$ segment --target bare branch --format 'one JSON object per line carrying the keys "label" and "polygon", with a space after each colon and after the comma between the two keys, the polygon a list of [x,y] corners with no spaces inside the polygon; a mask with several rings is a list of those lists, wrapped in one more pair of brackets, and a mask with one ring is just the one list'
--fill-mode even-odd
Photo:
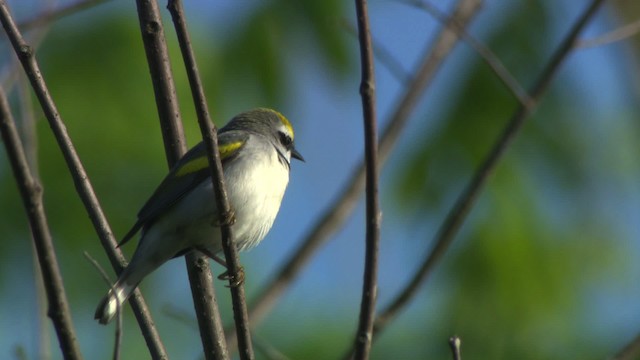
{"label": "bare branch", "polygon": [[355,359],[369,359],[371,347],[373,326],[377,296],[377,281],[381,217],[378,196],[378,150],[375,85],[374,62],[370,26],[366,0],[355,0],[361,63],[361,76],[360,93],[362,100],[364,127],[366,178],[366,241],[363,286],[358,328],[355,339]]}
{"label": "bare branch", "polygon": [[[32,177],[27,160],[4,90],[0,87],[0,131],[22,198],[29,221],[48,301],[48,315],[51,319],[57,334],[62,353],[65,359],[82,359],[74,328],[66,295],[42,201],[42,188],[38,181]],[[0,19],[5,27],[12,21],[8,8],[4,0],[0,0]]]}
{"label": "bare branch", "polygon": [[[207,146],[209,163],[214,189],[219,189],[215,195],[217,203],[219,209],[224,209],[223,214],[229,214],[229,204],[226,196],[217,141],[217,131],[211,120],[190,39],[186,23],[182,2],[178,0],[169,0],[168,5],[174,24],[189,81],[199,123],[203,138]],[[189,267],[190,280],[192,284],[197,283],[204,293],[212,294],[212,297],[198,297],[194,291],[193,298],[203,346],[206,359],[229,359],[223,327],[214,293],[213,282],[210,270],[205,272],[205,276],[193,276],[191,267]],[[221,219],[220,223],[223,223],[222,230],[223,243],[232,244],[233,236],[228,221]],[[245,321],[237,325],[237,329],[246,331],[248,337],[248,316],[235,316],[235,318]],[[244,308],[243,314],[247,314],[243,292],[239,304],[234,303],[234,310],[243,311],[236,306]],[[234,259],[227,258],[227,264],[235,262],[235,270],[238,268],[237,253]],[[205,258],[199,256],[198,263],[202,265],[209,265]],[[239,336],[244,340],[249,339],[249,347],[251,339],[244,336]],[[246,349],[240,347],[242,353],[246,353]],[[238,291],[234,287],[231,292]]]}
{"label": "bare branch", "polygon": [[[115,239],[84,168],[79,158],[45,83],[31,47],[27,45],[7,10],[7,16],[3,21],[3,25],[17,55],[27,75],[61,150],[71,174],[77,191],[101,240],[102,245],[105,249],[113,267],[119,273],[126,263]],[[146,342],[154,359],[162,359],[167,358],[165,351],[145,303],[137,289],[130,300],[134,312],[139,323]],[[5,0],[0,0],[3,9],[7,9]]]}
{"label": "bare branch", "polygon": [[[112,359],[116,360],[120,359],[122,340],[122,313],[120,307],[120,303],[117,301],[116,306],[117,309],[116,312],[118,318],[115,330],[115,336],[113,356]],[[103,280],[112,291],[116,291],[113,287],[113,282],[109,278],[106,272],[94,258],[86,251],[84,251],[83,254],[88,261],[97,269],[101,276]]]}
{"label": "bare branch", "polygon": [[[396,58],[392,52],[381,43],[376,41],[372,36],[372,40],[375,59],[389,71],[392,76],[396,78],[397,81],[403,85],[409,85],[412,79],[412,74],[409,73]],[[345,19],[341,19],[340,24],[347,32],[357,38],[357,30]]]}
{"label": "bare branch", "polygon": [[531,99],[527,93],[499,59],[488,47],[471,35],[456,21],[449,21],[446,15],[429,2],[420,0],[400,0],[405,2],[409,5],[417,7],[424,10],[430,14],[437,20],[457,33],[459,37],[465,41],[471,48],[475,50],[496,75],[512,93],[520,103],[526,106],[530,106]]}
{"label": "bare branch", "polygon": [[640,334],[639,334],[621,350],[613,356],[611,360],[631,360],[640,358]]}
{"label": "bare branch", "polygon": [[577,42],[576,47],[582,49],[606,45],[616,42],[621,41],[636,35],[640,30],[640,19],[639,19],[614,30],[592,39],[581,40]]}
{"label": "bare branch", "polygon": [[564,61],[571,52],[579,35],[584,27],[594,15],[605,0],[593,0],[588,8],[575,23],[570,31],[551,58],[530,92],[532,102],[530,106],[520,105],[472,178],[444,220],[436,235],[433,247],[419,269],[408,284],[391,303],[387,308],[382,311],[376,321],[374,329],[374,335],[380,332],[409,302],[445,253],[462,223],[471,209],[476,199],[501,158],[519,132],[525,120],[529,117]]}
{"label": "bare branch", "polygon": [[141,33],[151,77],[160,121],[166,156],[169,167],[176,163],[187,150],[176,92],[161,18],[158,6],[155,0],[136,0]]}
{"label": "bare branch", "polygon": [[[251,312],[252,326],[256,326],[274,305],[279,297],[293,281],[317,249],[328,239],[330,235],[340,227],[352,212],[365,185],[365,168],[363,160],[353,173],[350,179],[334,202],[328,208],[305,237],[300,246],[281,268],[277,272],[273,280],[264,286],[251,304]],[[458,40],[456,33],[445,27],[437,37],[432,47],[427,51],[414,79],[406,90],[400,97],[392,116],[380,139],[379,148],[379,163],[383,164],[391,152],[417,103],[432,80],[437,71]],[[459,24],[467,23],[478,8],[481,0],[462,0],[458,6],[456,18]]]}
{"label": "bare branch", "polygon": [[20,22],[17,26],[24,31],[28,31],[38,27],[45,26],[62,18],[96,6],[111,0],[80,0],[73,3],[68,4],[57,9],[51,10],[35,16],[33,18]]}

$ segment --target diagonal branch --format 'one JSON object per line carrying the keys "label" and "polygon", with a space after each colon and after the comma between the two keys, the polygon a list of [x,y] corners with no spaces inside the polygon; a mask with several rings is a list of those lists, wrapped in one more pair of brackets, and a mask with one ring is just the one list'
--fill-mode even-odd
{"label": "diagonal branch", "polygon": [[611,359],[614,360],[631,360],[640,358],[640,334],[639,334],[614,355]]}
{"label": "diagonal branch", "polygon": [[79,0],[75,2],[67,4],[57,9],[51,10],[35,16],[27,20],[20,22],[19,27],[24,31],[28,31],[38,27],[44,26],[60,19],[84,10],[85,10],[96,6],[111,0]]}
{"label": "diagonal branch", "polygon": [[[8,11],[4,15],[2,21],[8,36],[33,88],[60,148],[71,173],[77,191],[86,209],[112,265],[117,272],[121,271],[126,264],[124,257],[118,247],[115,239],[84,168],[69,136],[41,74],[32,49],[24,40]],[[142,333],[154,359],[164,359],[168,357],[140,292],[136,290],[130,300],[135,315],[140,325]],[[0,0],[3,9],[7,9],[5,0]]]}
{"label": "diagonal branch", "polygon": [[[363,161],[353,173],[349,181],[336,199],[319,219],[296,251],[278,271],[272,281],[263,286],[251,305],[251,312],[252,326],[256,326],[266,315],[275,304],[280,296],[294,280],[318,248],[340,227],[353,211],[363,189],[365,185],[365,166]],[[405,92],[401,95],[391,118],[380,139],[379,146],[379,161],[382,166],[390,154],[416,105],[458,40],[457,34],[445,26],[436,37],[434,44],[427,51],[415,77]],[[452,18],[456,18],[459,25],[468,23],[479,7],[481,0],[460,0],[455,12]]]}
{"label": "diagonal branch", "polygon": [[[184,138],[178,105],[162,23],[157,3],[153,0],[137,0],[138,13],[145,50],[151,74],[163,135],[167,157],[170,166],[174,164],[185,151]],[[186,260],[195,307],[200,310],[207,308],[206,313],[211,314],[215,313],[214,303],[207,300],[214,298],[213,287],[205,283],[213,281],[208,259],[196,251],[192,251],[186,255]],[[237,274],[238,268],[229,267],[229,271],[233,274]],[[213,330],[211,322],[203,326],[209,331]],[[203,346],[217,346],[207,340]],[[211,333],[201,335],[208,337],[213,336]],[[226,251],[224,240],[223,247]],[[222,189],[219,185],[216,189]],[[250,355],[253,351],[249,350]]]}
{"label": "diagonal branch", "polygon": [[582,49],[601,46],[607,45],[616,42],[624,40],[634,36],[640,32],[640,18],[639,20],[634,21],[619,28],[594,38],[580,41],[576,45],[576,47]]}
{"label": "diagonal branch", "polygon": [[177,97],[161,17],[156,0],[136,0],[139,22],[146,56],[152,81],[165,149],[166,156],[169,167],[176,163],[187,150]]}
{"label": "diagonal branch", "polygon": [[[42,200],[43,189],[38,181],[32,176],[24,149],[17,130],[4,90],[0,87],[0,131],[28,217],[48,302],[48,315],[51,319],[57,334],[62,353],[65,359],[83,359],[80,350],[72,320],[64,286],[47,221]],[[7,5],[2,1],[0,6],[3,22],[9,17]]]}
{"label": "diagonal branch", "polygon": [[530,106],[531,99],[527,93],[495,54],[489,48],[472,36],[459,24],[455,21],[448,21],[446,15],[429,2],[422,0],[403,0],[409,5],[417,7],[424,10],[433,16],[437,20],[456,32],[460,38],[464,40],[485,62],[504,85],[509,89],[519,102],[526,106]]}
{"label": "diagonal branch", "polygon": [[[241,270],[237,249],[233,240],[233,234],[231,226],[231,218],[232,211],[227,195],[218,145],[217,130],[210,117],[194,54],[192,50],[183,12],[181,0],[169,0],[168,6],[174,21],[191,88],[199,124],[203,139],[207,148],[207,154],[217,209],[220,209],[220,219],[222,238],[222,245],[229,274],[229,281],[236,327],[236,333],[238,337],[238,348],[241,359],[251,359],[255,357],[252,346],[249,325],[249,318],[245,299],[244,286],[240,284],[233,284]],[[216,329],[217,341],[225,345],[224,332],[220,323]],[[224,348],[224,354],[228,357]]]}
{"label": "diagonal branch", "polygon": [[436,234],[434,245],[423,263],[409,283],[390,304],[387,308],[382,311],[376,321],[374,329],[374,335],[380,332],[409,302],[415,295],[419,287],[426,279],[451,244],[457,231],[462,224],[487,180],[506,151],[521,129],[526,119],[530,116],[564,61],[572,51],[580,33],[605,0],[592,0],[591,4],[575,23],[570,31],[551,58],[530,92],[530,106],[521,103],[490,151],[450,211]]}

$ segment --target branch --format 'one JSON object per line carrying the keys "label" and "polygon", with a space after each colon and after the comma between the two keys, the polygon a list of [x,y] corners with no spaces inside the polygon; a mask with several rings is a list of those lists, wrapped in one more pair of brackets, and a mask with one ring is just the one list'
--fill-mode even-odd
{"label": "branch", "polygon": [[612,357],[612,360],[629,360],[638,359],[640,356],[640,333],[630,342],[622,349]]}
{"label": "branch", "polygon": [[[153,84],[168,162],[171,167],[183,155],[186,150],[179,108],[172,76],[168,52],[166,45],[162,22],[156,0],[137,0],[138,13],[145,50]],[[195,307],[199,318],[203,315],[201,311],[210,315],[218,311],[214,307],[215,302],[207,300],[216,298],[211,284],[213,279],[207,258],[196,251],[189,252],[185,258]],[[202,333],[204,350],[207,356],[223,356],[225,352],[219,340],[214,340],[215,325],[205,319],[199,320],[199,326],[208,332]],[[215,154],[219,156],[217,150]]]}
{"label": "branch", "polygon": [[368,359],[370,354],[374,318],[377,295],[377,280],[381,216],[378,195],[378,152],[375,86],[374,64],[371,34],[366,0],[355,0],[361,61],[361,75],[360,94],[362,98],[363,116],[364,124],[366,175],[366,242],[363,287],[358,329],[355,340],[355,359]]}
{"label": "branch", "polygon": [[495,54],[489,48],[469,34],[457,21],[448,21],[447,16],[430,3],[426,1],[418,0],[402,0],[408,4],[424,10],[430,14],[438,21],[452,30],[472,48],[481,57],[494,73],[512,93],[520,103],[526,106],[530,106],[531,99],[527,93]]}
{"label": "branch", "polygon": [[163,137],[166,156],[169,167],[176,163],[187,150],[177,97],[171,69],[168,50],[166,45],[162,21],[156,0],[136,0],[139,22],[146,56],[150,72]]}
{"label": "branch", "polygon": [[616,42],[624,40],[637,34],[640,30],[640,19],[614,30],[592,39],[582,40],[577,42],[576,47],[581,49],[594,47],[606,45]]}
{"label": "branch", "polygon": [[[117,304],[116,302],[117,312],[117,321],[115,330],[115,334],[114,347],[112,359],[115,360],[119,360],[121,355],[122,335],[122,314],[119,301]],[[103,280],[110,289],[110,290],[115,292],[115,289],[113,287],[113,282],[109,278],[106,272],[94,258],[86,251],[84,251],[83,254],[87,260],[91,263],[101,276]]]}
{"label": "branch", "polygon": [[581,31],[594,15],[599,7],[603,4],[604,0],[592,0],[590,6],[576,22],[569,33],[559,46],[530,92],[531,102],[529,107],[521,103],[486,157],[448,214],[437,233],[434,242],[434,246],[419,269],[409,283],[380,315],[376,320],[374,328],[374,335],[380,332],[409,302],[415,295],[419,287],[426,279],[451,244],[455,235],[469,212],[488,178],[493,172],[497,164],[521,129],[524,122],[531,114],[563,62],[571,52]]}
{"label": "branch", "polygon": [[[252,326],[256,326],[266,315],[274,305],[279,297],[294,280],[317,249],[340,227],[353,211],[363,189],[365,185],[365,168],[363,160],[357,168],[335,201],[331,204],[305,237],[300,246],[284,265],[278,271],[274,279],[262,288],[251,305]],[[382,166],[390,154],[416,105],[431,82],[440,66],[456,44],[458,37],[455,32],[445,27],[436,38],[432,47],[427,51],[414,79],[406,90],[400,97],[392,116],[380,139],[379,148],[379,161]],[[455,16],[459,24],[467,23],[478,8],[481,0],[461,0],[457,8]]]}
{"label": "branch", "polygon": [[[77,340],[64,287],[42,201],[42,188],[38,181],[32,176],[22,143],[15,125],[4,90],[0,87],[0,131],[28,217],[48,301],[48,315],[51,319],[57,334],[62,353],[65,359],[82,359],[82,357]],[[6,3],[2,0],[0,4],[0,15],[4,24],[10,17]]]}
{"label": "branch", "polygon": [[62,18],[99,5],[110,0],[80,0],[73,3],[68,4],[57,9],[51,10],[35,16],[30,19],[20,22],[17,26],[24,31],[28,31],[38,27],[45,26]]}
{"label": "branch", "polygon": [[[45,83],[31,47],[26,43],[6,8],[5,0],[0,0],[0,4],[3,10],[2,23],[16,53],[32,86],[64,157],[73,179],[75,187],[100,238],[102,244],[114,269],[119,273],[127,263],[118,247],[115,239],[84,168],[79,158]],[[136,290],[130,300],[133,310],[140,325],[142,333],[154,359],[167,358],[166,352],[140,292]]]}
{"label": "branch", "polygon": [[[207,147],[208,160],[214,189],[218,190],[215,194],[215,199],[218,209],[223,209],[222,214],[229,214],[230,210],[223,179],[222,170],[217,140],[217,131],[211,120],[204,93],[195,57],[193,52],[185,18],[182,2],[178,0],[169,0],[168,5],[174,24],[191,89],[194,103],[203,139]],[[211,304],[199,302],[194,296],[194,304],[198,313],[197,317],[206,359],[229,359],[224,331],[215,299],[211,298]],[[233,239],[229,222],[221,218],[223,243],[231,244]],[[210,287],[213,294],[213,280],[207,278],[208,282],[199,285]],[[242,329],[248,332],[248,327],[246,322],[237,325],[237,329]],[[227,265],[235,260],[236,269],[238,268],[237,255],[231,259],[227,258]],[[246,315],[246,306],[244,302],[244,294],[242,294],[241,305]],[[240,347],[240,353],[247,353],[246,348]],[[247,320],[247,316],[234,318]],[[248,338],[244,336],[239,337],[243,340]],[[238,304],[234,303],[234,312]]]}

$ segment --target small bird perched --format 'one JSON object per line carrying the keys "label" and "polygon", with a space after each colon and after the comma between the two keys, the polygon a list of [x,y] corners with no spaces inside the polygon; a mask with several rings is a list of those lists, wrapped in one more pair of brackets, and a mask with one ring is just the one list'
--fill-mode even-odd
{"label": "small bird perched", "polygon": [[[141,229],[141,237],[130,263],[122,272],[116,282],[99,304],[94,316],[102,325],[110,322],[143,278],[168,260],[196,249],[214,258],[222,250],[220,230],[215,225],[219,218],[211,180],[205,144],[201,142],[185,154],[174,166],[139,212],[137,222],[118,245],[126,243]],[[235,217],[232,227],[235,235],[234,242],[239,250],[247,250],[257,245],[269,231],[278,212],[289,179],[290,163],[291,158],[305,161],[294,146],[294,131],[289,121],[280,113],[270,109],[258,108],[237,115],[218,132],[218,143],[228,198]]]}

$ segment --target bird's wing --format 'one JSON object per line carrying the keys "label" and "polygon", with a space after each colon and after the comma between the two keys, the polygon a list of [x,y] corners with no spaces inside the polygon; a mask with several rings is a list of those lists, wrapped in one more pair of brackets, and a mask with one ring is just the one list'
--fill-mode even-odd
{"label": "bird's wing", "polygon": [[[143,226],[150,225],[154,220],[177,202],[203,181],[209,178],[209,168],[205,144],[201,142],[190,150],[178,161],[138,213],[138,220],[118,245],[119,247],[129,241]],[[219,132],[218,142],[221,160],[223,164],[236,156],[247,140],[248,134],[236,131]]]}

